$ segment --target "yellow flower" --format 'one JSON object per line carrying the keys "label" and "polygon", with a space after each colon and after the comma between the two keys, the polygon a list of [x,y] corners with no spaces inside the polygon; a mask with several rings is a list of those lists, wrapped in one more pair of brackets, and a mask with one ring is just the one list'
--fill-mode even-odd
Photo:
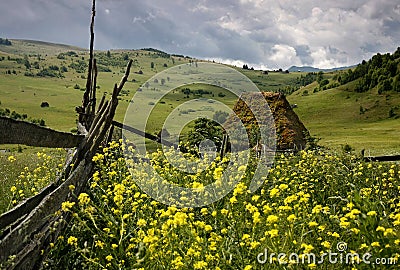
{"label": "yellow flower", "polygon": [[141,227],[146,226],[147,223],[146,220],[142,219],[139,219],[137,222],[137,226]]}
{"label": "yellow flower", "polygon": [[244,269],[242,270],[251,270],[252,268],[252,266],[250,265],[246,265]]}
{"label": "yellow flower", "polygon": [[184,225],[187,224],[187,217],[188,217],[186,213],[178,212],[174,215],[174,224],[180,226],[180,225]]}
{"label": "yellow flower", "polygon": [[119,246],[117,244],[113,244],[111,245],[112,249],[115,249]]}
{"label": "yellow flower", "polygon": [[272,238],[278,236],[279,232],[279,230],[275,229],[271,229],[273,230],[267,231],[265,233],[266,236],[269,235],[271,239]]}
{"label": "yellow flower", "polygon": [[13,194],[14,193],[17,191],[17,188],[14,186],[12,186],[10,190]]}
{"label": "yellow flower", "polygon": [[252,249],[256,249],[259,245],[260,247],[260,242],[254,241],[253,240],[250,244],[250,248]]}
{"label": "yellow flower", "polygon": [[312,221],[308,223],[309,227],[313,227],[318,226],[318,223],[314,221]]}
{"label": "yellow flower", "polygon": [[112,255],[108,255],[108,257],[107,255],[105,259],[108,261],[110,261],[114,258],[113,257]]}
{"label": "yellow flower", "polygon": [[203,261],[198,261],[193,265],[194,267],[194,269],[206,269],[208,265],[207,262]]}
{"label": "yellow flower", "polygon": [[89,195],[86,193],[81,193],[78,198],[79,204],[82,205],[88,204],[90,201]]}
{"label": "yellow flower", "polygon": [[288,185],[286,184],[280,184],[279,187],[280,190],[284,190],[288,188]]}
{"label": "yellow flower", "polygon": [[206,215],[208,213],[208,209],[206,208],[202,208],[200,212],[201,212],[202,215]]}
{"label": "yellow flower", "polygon": [[274,215],[269,215],[267,218],[267,222],[270,224],[276,223],[279,219],[278,216]]}
{"label": "yellow flower", "polygon": [[235,188],[233,194],[235,197],[238,194],[242,194],[246,191],[247,187],[243,182],[240,182]]}
{"label": "yellow flower", "polygon": [[229,212],[229,210],[225,209],[221,209],[220,211],[222,215],[227,215]]}
{"label": "yellow flower", "polygon": [[258,211],[254,213],[253,216],[253,223],[256,224],[261,222],[260,215],[260,214]]}
{"label": "yellow flower", "polygon": [[322,246],[328,249],[332,248],[331,247],[331,243],[329,241],[325,241],[321,243]]}
{"label": "yellow flower", "polygon": [[279,189],[275,188],[272,188],[270,191],[270,197],[272,198],[279,195]]}
{"label": "yellow flower", "polygon": [[98,161],[102,161],[100,160],[104,159],[104,155],[102,154],[96,154],[92,159],[92,161],[97,162]]}
{"label": "yellow flower", "polygon": [[311,252],[314,248],[311,244],[309,245],[308,245],[304,243],[302,245],[301,243],[301,248],[304,248],[304,253],[307,254]]}
{"label": "yellow flower", "polygon": [[123,196],[119,194],[115,196],[114,197],[114,202],[115,202],[117,206],[121,206],[123,201]]}
{"label": "yellow flower", "polygon": [[234,196],[230,198],[230,203],[233,204],[237,202],[237,200],[235,196]]}
{"label": "yellow flower", "polygon": [[220,179],[223,173],[224,169],[220,167],[219,167],[215,169],[213,175],[215,180],[216,178],[216,180]]}
{"label": "yellow flower", "polygon": [[339,238],[340,236],[337,232],[333,232],[332,235],[334,237]]}
{"label": "yellow flower", "polygon": [[103,244],[105,243],[99,240],[96,240],[95,243],[95,247],[99,247],[99,248],[103,249],[105,244]]}
{"label": "yellow flower", "polygon": [[316,213],[317,214],[321,212],[323,208],[321,205],[317,205],[312,209],[312,213]]}
{"label": "yellow flower", "polygon": [[15,157],[11,155],[11,156],[8,157],[8,161],[12,163],[12,162],[16,161],[16,158]]}
{"label": "yellow flower", "polygon": [[61,207],[63,211],[68,212],[66,211],[70,211],[70,210],[75,204],[75,202],[71,202],[67,201],[62,203],[62,207]]}
{"label": "yellow flower", "polygon": [[250,237],[250,235],[248,234],[243,234],[242,239],[243,240],[249,239]]}
{"label": "yellow flower", "polygon": [[384,236],[391,235],[396,235],[396,234],[392,228],[387,228],[384,233]]}
{"label": "yellow flower", "polygon": [[77,244],[77,238],[73,236],[70,236],[67,241],[68,245],[76,246]]}
{"label": "yellow flower", "polygon": [[171,263],[174,267],[174,269],[181,269],[184,265],[183,261],[182,263],[182,258],[181,256],[177,256],[174,260],[171,261]]}
{"label": "yellow flower", "polygon": [[378,226],[376,229],[377,233],[379,231],[385,232],[385,228],[381,226]]}
{"label": "yellow flower", "polygon": [[380,247],[380,246],[379,242],[372,242],[371,245],[373,247]]}
{"label": "yellow flower", "polygon": [[297,217],[293,214],[292,214],[288,216],[287,219],[289,222],[293,222],[296,218]]}

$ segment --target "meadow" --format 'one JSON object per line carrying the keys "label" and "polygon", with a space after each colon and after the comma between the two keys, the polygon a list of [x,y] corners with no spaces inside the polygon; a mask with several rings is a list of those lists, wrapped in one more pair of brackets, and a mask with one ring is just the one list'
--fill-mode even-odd
{"label": "meadow", "polygon": [[[229,194],[217,202],[198,208],[178,208],[173,205],[164,205],[153,199],[139,188],[139,181],[149,181],[149,175],[134,167],[129,171],[122,153],[122,146],[116,141],[93,158],[97,166],[86,192],[81,194],[73,201],[64,202],[58,216],[72,215],[72,219],[67,225],[67,230],[53,243],[49,243],[50,254],[45,264],[48,269],[70,269],[74,268],[97,269],[324,269],[359,269],[382,268],[377,263],[385,261],[384,269],[395,269],[400,255],[399,164],[364,163],[354,156],[311,151],[303,151],[296,155],[278,155],[274,166],[266,177],[263,185],[253,194],[248,189],[256,159],[245,168],[246,174]],[[172,179],[184,187],[202,188],[210,181],[220,181],[226,160],[215,160],[209,168],[192,175],[185,174],[167,165],[162,153],[156,151],[152,156],[152,165],[164,179]],[[324,259],[323,253],[335,253],[334,260]],[[279,252],[287,255],[278,259]],[[371,254],[366,261],[363,254]]]}
{"label": "meadow", "polygon": [[[281,91],[288,88],[299,89],[286,97],[293,104],[297,104],[295,111],[313,136],[321,139],[319,143],[324,146],[336,150],[348,145],[358,152],[364,149],[371,155],[398,153],[397,135],[400,130],[399,117],[388,117],[391,110],[398,114],[400,98],[397,93],[390,92],[379,95],[377,89],[368,92],[358,93],[354,91],[357,81],[323,91],[313,92],[317,86],[315,82],[301,88],[296,85],[299,78],[307,73],[264,72],[255,70],[246,70],[239,67],[233,67],[253,81],[261,91]],[[0,109],[7,109],[37,119],[43,119],[48,127],[63,131],[75,131],[77,115],[74,108],[80,104],[85,84],[85,64],[88,59],[88,52],[83,49],[64,45],[33,41],[13,40],[13,46],[0,45],[0,70]],[[110,93],[114,83],[118,82],[123,73],[128,57],[134,60],[133,69],[128,82],[121,96],[115,120],[123,121],[131,99],[139,88],[154,75],[170,67],[180,64],[186,64],[197,60],[182,56],[173,56],[154,50],[114,50],[108,57],[106,52],[97,51],[95,57],[99,58],[98,97]],[[159,125],[163,117],[160,117],[159,110],[169,112],[188,99],[199,98],[192,95],[188,98],[181,91],[174,91],[164,102],[156,105],[152,116],[155,121],[150,123],[147,131],[154,134],[160,130]],[[25,76],[26,72],[36,73],[51,66],[66,67],[67,71],[62,73],[62,77],[53,77]],[[221,98],[214,94],[214,98],[232,107],[236,101],[236,97],[228,94]],[[324,78],[331,81],[338,71],[324,74]],[[26,57],[31,65],[28,70],[21,61]],[[51,105],[47,108],[41,108],[40,103],[46,101]],[[213,92],[213,87],[191,86],[195,89],[201,87]],[[148,102],[144,102],[142,106],[149,106]],[[39,69],[34,68],[36,61]],[[83,65],[73,65],[79,63]]]}

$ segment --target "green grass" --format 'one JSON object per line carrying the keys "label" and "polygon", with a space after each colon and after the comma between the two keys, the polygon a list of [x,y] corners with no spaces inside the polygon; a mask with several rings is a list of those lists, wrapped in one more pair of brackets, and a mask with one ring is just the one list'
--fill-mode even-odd
{"label": "green grass", "polygon": [[256,84],[260,91],[270,91],[274,92],[284,88],[298,77],[306,73],[300,72],[291,73],[277,72],[270,72],[267,74],[262,74],[262,71],[252,70],[245,70],[238,68],[236,69],[245,75]]}
{"label": "green grass", "polygon": [[[40,45],[35,42],[31,43],[24,41],[13,41],[14,46],[0,46],[0,56],[5,58],[0,64],[0,108],[8,108],[22,114],[26,113],[29,117],[43,119],[49,127],[63,131],[69,131],[75,128],[77,116],[74,108],[81,104],[83,92],[73,88],[77,85],[84,90],[86,83],[86,72],[80,73],[69,67],[72,62],[83,61],[88,62],[88,52],[74,47],[46,43],[39,49]],[[136,90],[146,81],[154,75],[170,66],[187,63],[188,59],[179,57],[169,58],[155,57],[153,52],[140,51],[112,51],[112,58],[120,57],[127,53],[134,61],[129,79],[124,88],[124,92],[120,98],[120,103],[116,115],[117,120],[122,121],[129,102]],[[128,61],[120,60],[117,66],[108,66],[113,72],[100,72],[98,78],[98,97],[100,98],[104,93],[111,94],[115,83],[119,82],[125,72],[125,67]],[[68,72],[63,73],[64,78],[37,77],[28,77],[23,75],[28,71],[23,64],[16,63],[15,58],[23,58],[25,54],[31,63],[39,62],[40,69],[31,68],[30,72],[35,74],[43,68],[51,65],[64,66],[68,68]],[[60,52],[75,51],[79,57],[67,57],[63,59],[56,58]],[[50,107],[45,109],[39,108],[42,101],[49,101]],[[15,74],[6,74],[8,70],[17,72]],[[140,69],[144,74],[136,74]],[[37,59],[39,53],[41,61]],[[151,62],[155,64],[151,69]],[[12,61],[7,60],[9,55]],[[10,53],[19,53],[14,55]]]}
{"label": "green grass", "polygon": [[[16,145],[8,145],[8,150],[0,153],[0,210],[0,214],[6,211],[24,199],[30,197],[38,192],[49,183],[55,180],[57,172],[62,168],[64,159],[66,154],[64,150],[49,149],[32,147],[20,147]],[[10,191],[13,185],[16,189],[15,193]]]}
{"label": "green grass", "polygon": [[[400,129],[400,119],[395,117],[389,118],[389,112],[390,108],[400,105],[400,97],[398,93],[390,93],[382,95],[378,95],[375,91],[363,93],[357,93],[351,90],[354,83],[327,90],[314,93],[312,90],[316,85],[311,85],[300,90],[287,97],[290,102],[299,106],[294,109],[313,136],[321,138],[320,144],[333,148],[340,148],[347,143],[358,151],[365,149],[367,154],[390,154],[399,153],[400,149],[400,144],[398,140]],[[308,90],[309,95],[303,95],[304,90]],[[360,107],[364,108],[365,112],[360,113]]]}
{"label": "green grass", "polygon": [[48,42],[32,40],[14,39],[10,42],[12,42],[12,46],[0,45],[0,51],[4,52],[11,55],[22,55],[26,54],[28,55],[37,54],[41,54],[42,56],[49,55],[55,55],[62,52],[68,51],[72,51],[83,52],[87,50],[79,47],[62,44],[57,44]]}

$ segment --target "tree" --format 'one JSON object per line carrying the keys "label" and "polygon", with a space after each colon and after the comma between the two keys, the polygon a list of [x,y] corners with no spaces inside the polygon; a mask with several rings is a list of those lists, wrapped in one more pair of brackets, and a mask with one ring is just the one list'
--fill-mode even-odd
{"label": "tree", "polygon": [[213,116],[213,120],[214,120],[219,123],[224,123],[227,119],[229,117],[229,113],[228,112],[222,111],[218,110],[220,111],[216,111]]}
{"label": "tree", "polygon": [[0,45],[12,46],[10,45],[12,45],[11,41],[10,41],[6,38],[7,39],[0,38]]}
{"label": "tree", "polygon": [[151,69],[154,69],[155,64],[153,63],[155,62],[151,62]]}
{"label": "tree", "polygon": [[123,59],[124,61],[128,61],[129,59],[129,55],[128,54],[124,54]]}
{"label": "tree", "polygon": [[106,56],[107,55],[108,58],[111,58],[111,53],[108,49]]}
{"label": "tree", "polygon": [[395,77],[392,84],[392,89],[397,92],[400,92],[400,78],[399,80],[400,75],[399,75]]}
{"label": "tree", "polygon": [[27,55],[25,55],[24,58],[24,64],[27,70],[31,68],[31,63],[30,65],[29,59]]}
{"label": "tree", "polygon": [[185,88],[181,90],[186,96],[186,98],[189,98],[189,96],[191,92],[192,91],[188,88]]}
{"label": "tree", "polygon": [[378,84],[378,93],[381,94],[384,92],[392,90],[392,83],[390,79],[386,79],[382,81]]}
{"label": "tree", "polygon": [[201,142],[207,139],[213,141],[219,151],[222,144],[223,136],[223,128],[216,122],[212,120],[205,118],[199,118],[195,120],[194,127],[189,134],[188,139],[189,144],[193,147],[191,149],[199,147]]}

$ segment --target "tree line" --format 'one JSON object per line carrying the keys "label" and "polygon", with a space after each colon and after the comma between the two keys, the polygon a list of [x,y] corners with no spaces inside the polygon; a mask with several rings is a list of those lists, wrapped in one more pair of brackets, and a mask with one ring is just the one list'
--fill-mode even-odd
{"label": "tree line", "polygon": [[12,44],[12,42],[6,38],[7,39],[0,38],[0,45],[2,45],[11,46]]}
{"label": "tree line", "polygon": [[350,69],[337,77],[338,82],[342,85],[358,79],[355,89],[356,92],[365,92],[377,87],[379,93],[393,90],[399,92],[400,92],[400,48],[399,46],[393,54],[381,54],[379,53],[375,55],[368,61],[362,61],[354,70]]}

